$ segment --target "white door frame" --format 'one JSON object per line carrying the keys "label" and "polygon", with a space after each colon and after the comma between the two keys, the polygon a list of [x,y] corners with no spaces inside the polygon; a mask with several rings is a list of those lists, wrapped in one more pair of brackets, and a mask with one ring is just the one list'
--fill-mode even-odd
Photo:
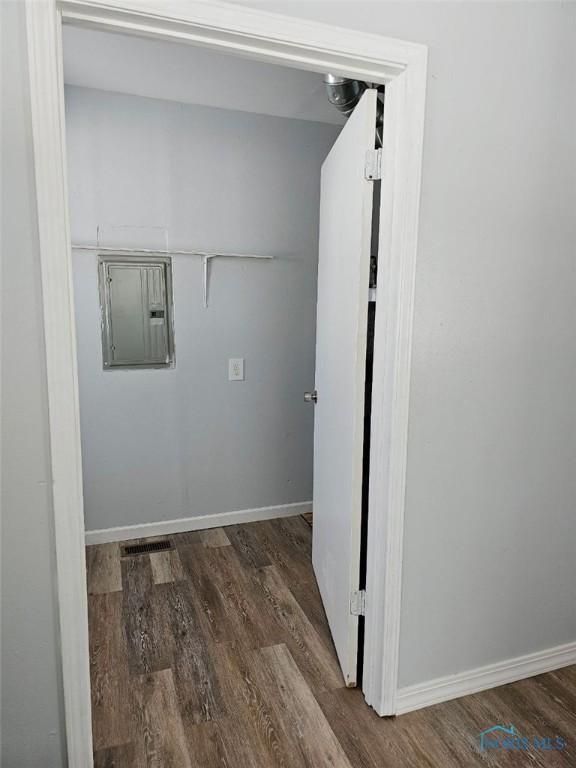
{"label": "white door frame", "polygon": [[46,350],[61,645],[69,765],[85,768],[92,765],[91,717],[82,481],[76,350],[66,172],[61,26],[63,22],[188,43],[264,61],[321,72],[329,71],[387,85],[385,114],[382,193],[385,236],[380,244],[374,360],[364,676],[363,690],[368,703],[382,716],[396,713],[403,529],[413,308],[424,119],[427,50],[425,46],[209,0],[26,0],[29,63]]}

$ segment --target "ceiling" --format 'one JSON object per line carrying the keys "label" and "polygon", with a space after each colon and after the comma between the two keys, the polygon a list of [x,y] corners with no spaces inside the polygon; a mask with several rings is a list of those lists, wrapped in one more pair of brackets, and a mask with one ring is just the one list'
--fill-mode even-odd
{"label": "ceiling", "polygon": [[195,46],[80,28],[66,25],[64,29],[64,76],[67,84],[201,105],[339,125],[343,125],[345,119],[327,102],[321,74],[269,64],[215,52]]}

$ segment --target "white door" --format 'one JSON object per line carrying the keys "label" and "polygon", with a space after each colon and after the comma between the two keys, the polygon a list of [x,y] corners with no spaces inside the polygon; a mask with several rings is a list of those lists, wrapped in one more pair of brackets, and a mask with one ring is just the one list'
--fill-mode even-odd
{"label": "white door", "polygon": [[373,183],[365,178],[366,153],[375,146],[377,94],[376,90],[367,90],[343,129],[322,167],[317,314],[316,367],[315,386],[316,392],[314,440],[313,539],[313,565],[341,667],[348,687],[356,684],[358,644],[358,617],[350,613],[351,596],[359,587],[365,369],[373,190]]}

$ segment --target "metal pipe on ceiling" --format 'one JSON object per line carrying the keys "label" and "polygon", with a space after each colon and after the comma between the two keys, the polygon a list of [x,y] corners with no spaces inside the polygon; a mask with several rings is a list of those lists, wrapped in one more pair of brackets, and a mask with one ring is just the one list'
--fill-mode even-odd
{"label": "metal pipe on ceiling", "polygon": [[[354,109],[360,100],[365,90],[371,86],[365,82],[328,73],[324,74],[324,81],[326,89],[327,97],[330,103],[347,118],[351,115]],[[379,94],[376,131],[376,142],[378,147],[382,146],[383,97],[383,94]]]}

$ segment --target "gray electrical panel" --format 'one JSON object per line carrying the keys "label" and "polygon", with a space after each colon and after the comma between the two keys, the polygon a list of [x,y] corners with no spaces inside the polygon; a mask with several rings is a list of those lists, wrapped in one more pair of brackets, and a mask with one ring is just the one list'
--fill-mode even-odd
{"label": "gray electrical panel", "polygon": [[120,368],[151,368],[172,367],[174,363],[174,350],[171,263],[170,258],[146,257],[132,257],[107,255],[99,257],[99,269],[102,327],[103,364],[105,369]]}

